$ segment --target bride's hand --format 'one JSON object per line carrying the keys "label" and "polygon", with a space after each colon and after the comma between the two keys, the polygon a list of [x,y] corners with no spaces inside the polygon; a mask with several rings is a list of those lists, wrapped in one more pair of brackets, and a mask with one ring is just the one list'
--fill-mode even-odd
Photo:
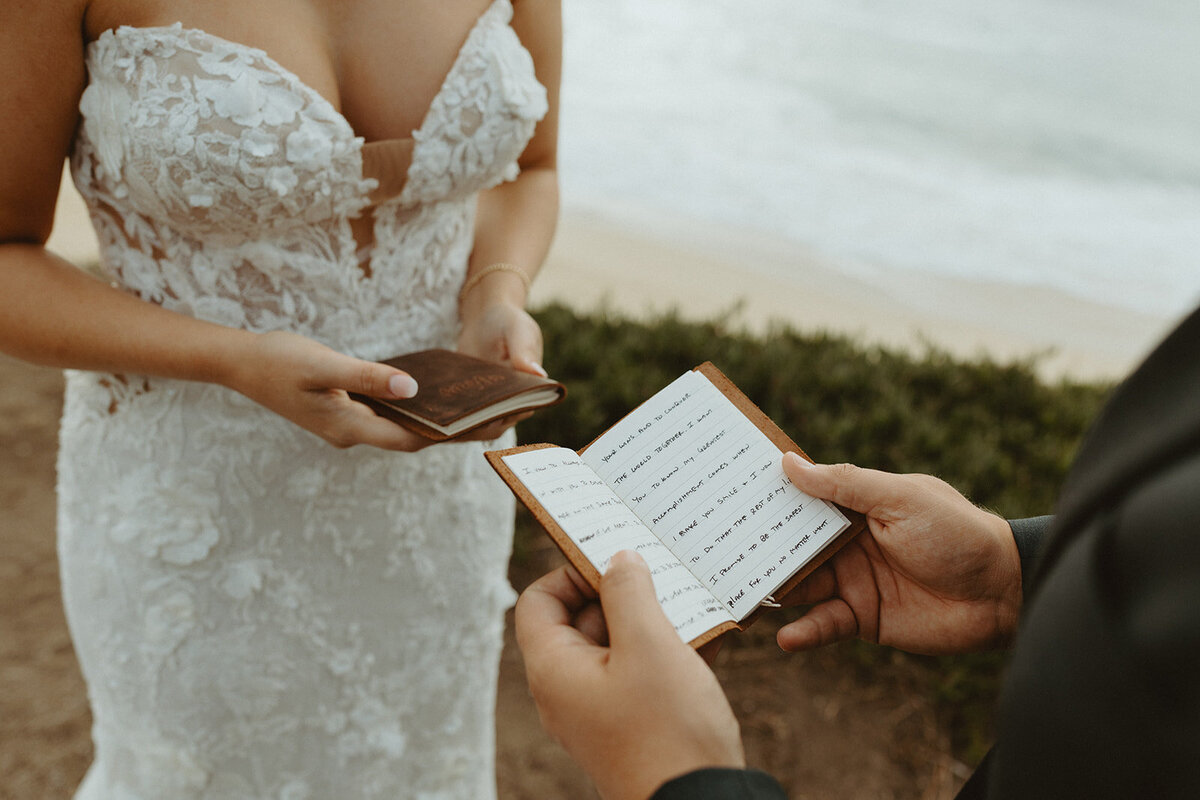
{"label": "bride's hand", "polygon": [[365,444],[389,450],[416,451],[430,444],[429,440],[377,415],[367,406],[350,398],[348,392],[389,399],[413,396],[419,388],[408,374],[387,365],[346,356],[301,335],[284,332],[272,332],[252,337],[245,353],[240,354],[234,374],[224,382],[228,386],[339,448]]}
{"label": "bride's hand", "polygon": [[[544,377],[548,376],[540,363],[542,356],[542,335],[537,322],[520,306],[508,301],[493,301],[475,306],[464,304],[462,311],[462,327],[458,341],[458,351],[486,360],[509,363],[516,369]],[[532,415],[531,411],[500,419],[474,432],[466,438],[489,440],[499,437],[505,430]]]}
{"label": "bride's hand", "polygon": [[459,352],[492,361],[509,362],[515,369],[545,377],[546,373],[541,364],[543,349],[542,333],[536,321],[520,306],[508,301],[498,300],[476,304],[464,303],[462,310],[462,328],[458,341]]}

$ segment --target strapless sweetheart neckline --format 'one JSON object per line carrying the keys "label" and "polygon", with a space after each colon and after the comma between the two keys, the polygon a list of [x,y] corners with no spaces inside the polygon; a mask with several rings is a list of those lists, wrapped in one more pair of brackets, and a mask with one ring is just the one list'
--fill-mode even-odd
{"label": "strapless sweetheart neckline", "polygon": [[151,26],[122,25],[104,31],[88,45],[89,49],[119,42],[122,37],[136,35],[159,36],[197,36],[253,57],[283,80],[296,96],[318,106],[340,124],[362,155],[358,178],[375,182],[376,189],[370,193],[370,206],[401,195],[409,180],[416,149],[428,132],[433,110],[459,72],[462,64],[485,20],[503,0],[492,0],[491,4],[476,18],[459,48],[451,65],[426,109],[418,126],[409,137],[394,137],[369,141],[357,132],[347,117],[335,104],[264,50],[210,32],[202,28],[185,26],[180,21],[169,25]]}
{"label": "strapless sweetheart neckline", "polygon": [[467,51],[484,21],[503,0],[492,0],[488,7],[477,17],[459,48],[449,69],[441,82],[437,91],[423,115],[421,124],[415,130],[418,136],[388,138],[369,141],[357,133],[349,120],[335,104],[303,80],[294,72],[281,64],[265,50],[214,34],[202,28],[185,26],[180,22],[167,25],[151,26],[122,25],[105,30],[94,40],[87,45],[89,49],[99,46],[107,40],[114,40],[122,36],[140,33],[151,34],[160,33],[188,35],[197,35],[254,56],[288,82],[297,94],[320,105],[343,123],[348,131],[365,145],[387,145],[399,142],[411,142],[419,138],[419,132],[424,130],[429,120],[431,111],[457,73]]}

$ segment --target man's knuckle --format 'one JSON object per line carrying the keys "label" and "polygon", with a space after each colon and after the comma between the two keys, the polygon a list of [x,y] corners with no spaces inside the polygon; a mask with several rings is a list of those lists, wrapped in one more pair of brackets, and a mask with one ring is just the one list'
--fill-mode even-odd
{"label": "man's knuckle", "polygon": [[837,479],[842,480],[846,480],[854,477],[858,469],[855,465],[848,463],[838,463],[829,466]]}

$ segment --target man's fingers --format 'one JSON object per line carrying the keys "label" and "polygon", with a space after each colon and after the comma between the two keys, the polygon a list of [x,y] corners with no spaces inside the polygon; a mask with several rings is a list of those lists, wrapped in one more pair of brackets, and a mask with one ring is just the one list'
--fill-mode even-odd
{"label": "man's fingers", "polygon": [[815,497],[832,501],[847,508],[873,516],[880,510],[892,506],[903,489],[904,476],[862,468],[849,464],[822,465],[809,462],[796,453],[789,452],[783,456],[783,469],[793,484],[802,491]]}
{"label": "man's fingers", "polygon": [[608,646],[609,642],[608,637],[607,624],[600,603],[593,602],[586,605],[575,616],[573,620],[573,626],[588,639],[601,646]]}
{"label": "man's fingers", "polygon": [[635,651],[673,641],[678,642],[679,637],[659,605],[649,568],[640,555],[633,551],[626,550],[615,554],[601,579],[600,596],[607,623],[609,639],[613,647]]}
{"label": "man's fingers", "polygon": [[521,650],[527,654],[546,638],[556,636],[560,630],[569,626],[574,615],[594,599],[594,594],[574,569],[569,566],[564,566],[544,576],[527,588],[518,599],[515,611],[515,625],[517,641]]}
{"label": "man's fingers", "polygon": [[826,645],[856,637],[859,631],[857,620],[850,606],[840,599],[835,599],[816,606],[799,619],[780,628],[777,634],[777,642],[783,650],[791,652],[804,650]]}
{"label": "man's fingers", "polygon": [[784,607],[813,604],[831,598],[837,590],[837,582],[833,569],[827,564],[821,566],[802,581],[789,593],[778,599]]}
{"label": "man's fingers", "polygon": [[[518,599],[515,611],[516,639],[524,660],[527,681],[544,728],[557,736],[562,729],[558,716],[569,713],[581,685],[586,685],[595,676],[591,671],[603,663],[604,650],[572,624],[572,618],[590,606],[595,607],[595,595],[574,569],[566,566],[547,574],[526,589]],[[564,671],[563,664],[571,664],[570,668]]]}

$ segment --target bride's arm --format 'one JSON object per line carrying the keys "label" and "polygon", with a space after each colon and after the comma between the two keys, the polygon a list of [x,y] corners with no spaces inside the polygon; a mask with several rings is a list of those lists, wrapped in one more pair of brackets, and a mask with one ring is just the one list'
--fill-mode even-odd
{"label": "bride's arm", "polygon": [[[557,138],[559,90],[562,50],[561,0],[515,0],[512,26],[533,58],[537,77],[547,91],[549,108],[519,160],[521,172],[517,179],[481,193],[478,204],[474,245],[460,306],[463,325],[460,349],[485,358],[511,361],[517,368],[541,373],[542,341],[539,327],[524,310],[528,287],[526,282],[536,275],[549,250],[558,216]],[[483,272],[496,263],[509,265],[524,272],[524,278],[507,268]]]}
{"label": "bride's arm", "polygon": [[338,446],[366,443],[391,449],[412,450],[426,443],[346,397],[346,389],[383,397],[396,396],[389,387],[403,391],[407,376],[397,370],[344,356],[303,337],[285,333],[258,335],[201,321],[156,306],[113,288],[48,252],[44,245],[50,233],[63,165],[78,119],[78,102],[85,85],[83,22],[86,0],[14,0],[0,4],[0,149],[0,351],[38,364],[110,372],[128,372],[223,384],[240,392]]}

